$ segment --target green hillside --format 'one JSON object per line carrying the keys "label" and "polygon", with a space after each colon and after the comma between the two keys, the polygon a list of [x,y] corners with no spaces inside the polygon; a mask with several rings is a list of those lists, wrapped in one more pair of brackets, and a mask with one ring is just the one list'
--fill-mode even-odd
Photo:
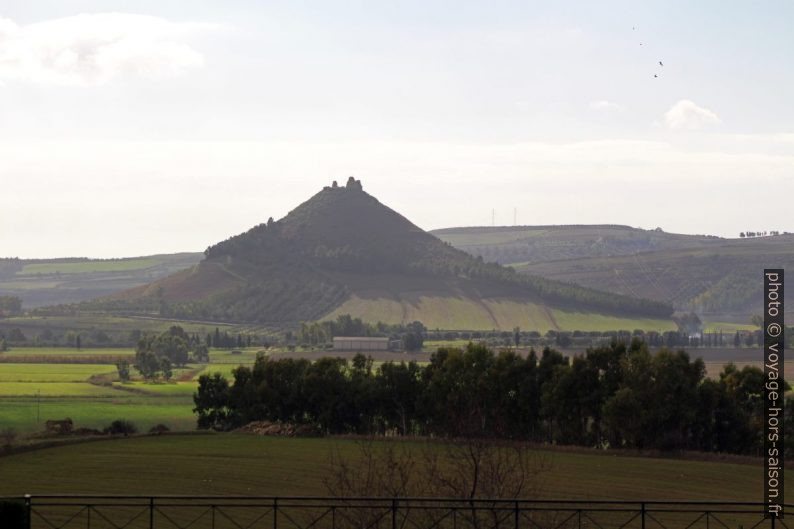
{"label": "green hillside", "polygon": [[751,314],[761,312],[761,277],[764,268],[791,268],[794,264],[794,235],[788,234],[774,236],[730,239],[709,236],[670,234],[661,231],[602,225],[598,226],[563,226],[456,228],[432,232],[444,240],[474,255],[509,265],[518,271],[610,292],[671,303],[679,310],[694,310],[709,320],[747,322]]}
{"label": "green hillside", "polygon": [[498,262],[502,264],[531,263],[587,257],[602,257],[618,255],[629,255],[640,252],[689,248],[698,248],[721,239],[713,236],[672,234],[659,230],[646,230],[618,225],[547,225],[549,226],[471,227],[441,229],[430,232],[442,240],[475,256],[480,256],[486,261]]}
{"label": "green hillside", "polygon": [[794,234],[763,238],[723,240],[702,247],[641,253],[626,256],[596,257],[517,265],[520,271],[609,291],[668,302],[681,309],[694,310],[708,319],[747,322],[750,315],[763,312],[761,288],[764,268],[794,268]]}
{"label": "green hillside", "polygon": [[195,265],[203,255],[199,253],[177,253],[119,259],[99,259],[77,258],[27,260],[23,259],[0,259],[0,296],[6,295],[20,297],[25,308],[80,302],[107,295],[151,282]]}
{"label": "green hillside", "polygon": [[365,320],[395,323],[419,320],[432,327],[480,329],[503,328],[560,328],[554,317],[554,310],[576,314],[574,319],[585,320],[590,313],[618,319],[628,329],[638,319],[648,320],[653,331],[670,324],[671,307],[667,304],[597,291],[525,274],[473,257],[427,233],[362,190],[360,182],[352,179],[344,187],[328,186],[278,221],[271,220],[205,250],[205,259],[195,266],[162,279],[82,306],[86,309],[147,312],[190,319],[284,325],[325,318],[346,311]]}

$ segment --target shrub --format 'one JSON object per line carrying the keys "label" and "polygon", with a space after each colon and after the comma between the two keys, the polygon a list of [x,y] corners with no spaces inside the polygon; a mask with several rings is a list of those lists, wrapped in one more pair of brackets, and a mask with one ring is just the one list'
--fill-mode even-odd
{"label": "shrub", "polygon": [[128,382],[130,379],[130,363],[126,360],[119,360],[116,364],[118,374],[120,382]]}
{"label": "shrub", "polygon": [[104,429],[104,432],[113,435],[123,434],[125,436],[136,433],[137,432],[137,428],[133,422],[121,419],[113,421],[109,426]]}
{"label": "shrub", "polygon": [[157,434],[157,435],[171,431],[170,430],[170,429],[167,425],[163,424],[158,424],[154,426],[149,430],[150,435],[151,434]]}

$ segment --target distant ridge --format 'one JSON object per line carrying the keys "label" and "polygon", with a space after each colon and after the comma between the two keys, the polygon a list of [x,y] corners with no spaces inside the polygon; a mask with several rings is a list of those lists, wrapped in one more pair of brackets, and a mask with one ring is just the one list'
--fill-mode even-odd
{"label": "distant ridge", "polygon": [[598,313],[605,317],[624,317],[668,320],[673,308],[668,304],[616,295],[531,276],[522,275],[500,265],[485,263],[425,232],[363,190],[361,182],[351,177],[345,186],[329,185],[278,221],[271,220],[208,248],[202,261],[194,267],[140,287],[88,304],[96,308],[124,310],[157,311],[164,315],[235,322],[288,324],[320,319],[345,311],[369,320],[393,322],[420,319],[429,325],[464,325],[469,328],[502,328],[524,320],[524,328],[532,328],[532,316],[544,320],[538,327],[559,328],[551,309],[580,314]]}
{"label": "distant ridge", "polygon": [[714,236],[673,234],[658,230],[647,230],[618,225],[468,227],[437,230],[431,232],[457,248],[484,259],[510,266],[521,272],[574,283],[591,288],[672,303],[678,310],[695,311],[708,320],[742,323],[748,323],[751,315],[761,312],[761,275],[764,267],[781,268],[794,268],[794,234],[741,238],[723,238]]}

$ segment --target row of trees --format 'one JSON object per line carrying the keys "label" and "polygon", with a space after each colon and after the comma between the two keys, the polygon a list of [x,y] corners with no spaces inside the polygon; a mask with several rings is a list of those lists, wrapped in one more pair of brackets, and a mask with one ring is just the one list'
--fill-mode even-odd
{"label": "row of trees", "polygon": [[[747,238],[767,236],[776,236],[782,233],[778,230],[772,230],[770,231],[748,231],[740,233],[740,238]],[[784,234],[789,232],[783,232]]]}
{"label": "row of trees", "polygon": [[372,360],[359,355],[349,364],[343,359],[325,358],[312,363],[307,360],[258,358],[253,368],[236,368],[232,384],[219,374],[201,377],[194,398],[199,427],[225,430],[259,419],[313,425],[328,433],[427,435],[455,438],[489,437],[592,446],[697,450],[756,454],[761,449],[763,373],[756,368],[727,366],[718,380],[706,379],[703,361],[692,361],[686,352],[663,349],[651,355],[645,343],[635,340],[628,345],[618,341],[570,359],[552,349],[544,349],[539,357],[532,351],[526,358],[506,350],[497,354],[484,346],[471,344],[464,349],[438,349],[428,365],[386,362],[374,370]]}

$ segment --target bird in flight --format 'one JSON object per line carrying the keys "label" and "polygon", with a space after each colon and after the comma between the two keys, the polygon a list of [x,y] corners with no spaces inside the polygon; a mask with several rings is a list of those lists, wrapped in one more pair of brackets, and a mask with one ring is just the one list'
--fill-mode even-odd
{"label": "bird in flight", "polygon": [[659,63],[660,66],[664,66],[663,62],[660,60]]}
{"label": "bird in flight", "polygon": [[654,74],[654,78],[658,78],[658,75],[656,74]]}

